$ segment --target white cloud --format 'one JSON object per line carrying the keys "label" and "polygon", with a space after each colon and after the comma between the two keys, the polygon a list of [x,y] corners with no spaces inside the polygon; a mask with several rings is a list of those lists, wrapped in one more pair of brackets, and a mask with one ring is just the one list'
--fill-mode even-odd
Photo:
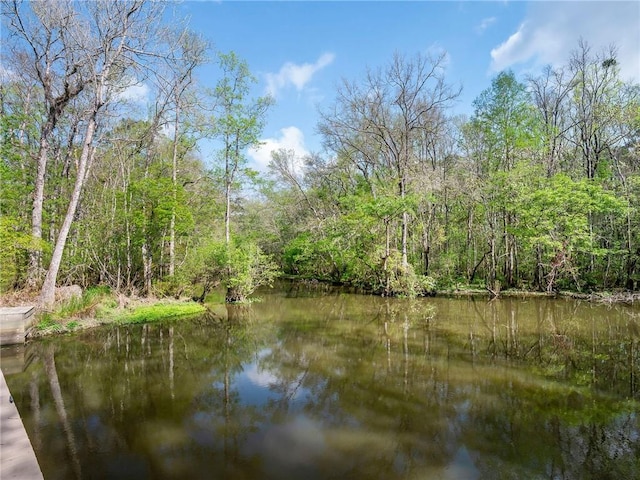
{"label": "white cloud", "polygon": [[524,37],[523,32],[527,32],[526,23],[522,23],[516,32],[511,35],[507,40],[497,47],[491,50],[492,64],[492,68],[497,71],[505,69],[512,64],[524,61],[534,54],[532,45],[528,45],[523,41]]}
{"label": "white cloud", "polygon": [[267,92],[276,97],[278,91],[292,84],[300,92],[311,79],[315,73],[331,64],[335,58],[334,53],[323,53],[314,64],[309,63],[297,64],[288,62],[283,65],[278,73],[266,73],[267,87]]}
{"label": "white cloud", "polygon": [[475,28],[476,33],[481,34],[486,30],[493,24],[497,21],[496,17],[489,17],[483,19],[480,24],[478,24]]}
{"label": "white cloud", "polygon": [[128,85],[125,89],[118,93],[118,98],[121,100],[139,104],[147,103],[149,99],[150,90],[147,84],[143,84],[138,83],[136,84]]}
{"label": "white cloud", "polygon": [[517,64],[530,63],[537,66],[546,64],[557,65],[565,64],[573,51],[577,48],[579,39],[583,38],[596,52],[613,44],[618,47],[618,60],[623,78],[640,80],[640,37],[638,33],[638,18],[640,18],[640,4],[635,2],[555,2],[551,5],[547,2],[531,2],[526,19],[510,37],[491,51],[491,71],[500,71]]}
{"label": "white cloud", "polygon": [[255,161],[258,167],[265,169],[271,159],[271,152],[280,149],[292,150],[296,153],[296,157],[302,157],[309,154],[304,142],[304,136],[301,130],[294,126],[290,126],[280,129],[280,138],[269,138],[261,140],[262,144],[259,147],[248,151],[248,155]]}

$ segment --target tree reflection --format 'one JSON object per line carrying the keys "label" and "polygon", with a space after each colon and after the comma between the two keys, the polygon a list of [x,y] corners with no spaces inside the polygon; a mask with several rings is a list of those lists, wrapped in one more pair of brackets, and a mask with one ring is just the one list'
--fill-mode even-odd
{"label": "tree reflection", "polygon": [[47,346],[42,352],[42,358],[46,374],[48,379],[56,410],[67,441],[67,450],[73,466],[73,470],[76,478],[82,478],[82,472],[77,450],[76,442],[73,430],[70,422],[68,418],[57,372],[54,356],[54,346]]}
{"label": "tree reflection", "polygon": [[82,475],[95,477],[178,478],[310,478],[452,478],[463,472],[481,478],[534,478],[631,478],[639,465],[640,431],[637,410],[638,338],[633,329],[635,318],[622,311],[608,318],[601,309],[568,302],[499,300],[385,299],[337,293],[322,298],[288,290],[241,309],[233,305],[195,320],[101,329],[53,341],[55,351],[43,343],[35,343],[36,359],[25,373],[7,378],[18,402],[26,408],[25,425],[42,439],[34,444],[48,479],[80,475],[58,465],[74,444]]}

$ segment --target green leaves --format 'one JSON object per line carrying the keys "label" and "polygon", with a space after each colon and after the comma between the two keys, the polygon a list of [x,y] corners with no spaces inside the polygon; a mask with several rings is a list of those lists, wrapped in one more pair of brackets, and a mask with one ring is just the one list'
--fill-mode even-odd
{"label": "green leaves", "polygon": [[528,95],[525,85],[518,82],[512,71],[502,72],[493,79],[491,87],[483,92],[474,102],[475,112],[471,124],[473,135],[481,135],[485,147],[483,161],[486,171],[501,170],[508,170],[513,168],[524,152],[536,145],[538,135],[536,131],[535,114]]}
{"label": "green leaves", "polygon": [[21,272],[26,261],[26,254],[28,249],[36,247],[42,248],[43,245],[34,245],[31,235],[20,230],[19,223],[15,218],[3,214],[0,218],[0,244],[2,247],[0,250],[0,292],[3,292],[13,287],[13,285],[19,281],[18,275]]}
{"label": "green leaves", "polygon": [[227,303],[242,303],[260,286],[272,284],[279,274],[278,266],[272,261],[271,257],[263,253],[258,245],[245,239],[228,244],[222,241],[210,240],[204,241],[196,250],[185,268],[193,283],[201,283],[205,285],[205,291],[213,285],[221,284],[227,288]]}
{"label": "green leaves", "polygon": [[558,174],[549,179],[544,186],[529,192],[521,192],[517,204],[517,210],[520,220],[518,230],[522,238],[536,244],[556,249],[561,248],[563,244],[567,250],[571,252],[597,253],[589,225],[589,218],[593,215],[618,215],[623,213],[625,209],[624,203],[610,192],[605,191],[602,187],[587,179],[576,181],[564,174]]}

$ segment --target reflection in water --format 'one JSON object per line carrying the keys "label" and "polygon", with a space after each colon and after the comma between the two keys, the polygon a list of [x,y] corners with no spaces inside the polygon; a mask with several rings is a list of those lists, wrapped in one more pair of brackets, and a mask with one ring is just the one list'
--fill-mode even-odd
{"label": "reflection in water", "polygon": [[638,415],[638,310],[625,307],[610,308],[560,300],[423,299],[414,301],[353,295],[338,290],[285,284],[283,289],[259,292],[264,301],[247,307],[227,309],[198,319],[140,326],[104,328],[29,345],[30,363],[24,372],[6,376],[47,479],[86,478],[417,478],[428,479],[531,478],[639,478],[640,430]]}
{"label": "reflection in water", "polygon": [[[53,347],[49,346],[48,348],[44,349],[42,357],[46,375],[48,379],[56,410],[67,441],[67,447],[73,468],[75,478],[81,478],[81,468],[77,449],[73,431],[68,418],[58,377],[55,363]],[[35,413],[37,418],[37,410]],[[29,393],[34,393],[33,390]]]}

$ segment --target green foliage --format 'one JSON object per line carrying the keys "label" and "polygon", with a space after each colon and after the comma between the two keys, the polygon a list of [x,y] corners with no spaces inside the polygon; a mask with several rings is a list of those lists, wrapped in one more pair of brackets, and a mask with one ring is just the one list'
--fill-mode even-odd
{"label": "green foliage", "polygon": [[169,277],[165,280],[158,280],[153,283],[153,294],[158,297],[162,298],[167,297],[172,297],[178,299],[186,292],[185,285],[181,275],[173,275],[175,276]]}
{"label": "green foliage", "polygon": [[208,240],[199,246],[186,267],[192,284],[202,284],[204,288],[203,296],[216,285],[221,284],[227,289],[226,302],[231,303],[244,302],[259,287],[265,285],[270,286],[279,274],[278,266],[272,261],[271,257],[263,253],[257,244],[247,241],[236,241],[228,246],[224,241]]}
{"label": "green foliage", "polygon": [[[521,288],[635,289],[640,285],[640,160],[638,154],[640,115],[640,86],[620,80],[613,56],[596,61],[587,50],[584,68],[575,62],[549,74],[537,84],[521,82],[512,72],[501,72],[475,101],[472,119],[450,119],[446,107],[456,93],[445,88],[442,99],[429,95],[446,83],[442,73],[413,67],[430,65],[427,58],[408,63],[399,55],[389,69],[372,70],[362,84],[355,82],[339,92],[336,108],[325,113],[319,128],[332,155],[276,156],[278,177],[270,185],[248,166],[247,149],[257,146],[272,98],[252,96],[257,79],[234,52],[218,55],[219,80],[211,94],[214,114],[184,102],[176,146],[177,178],[173,178],[174,143],[159,131],[157,118],[116,118],[96,144],[95,158],[60,271],[65,283],[104,284],[127,294],[151,293],[160,297],[205,296],[219,283],[227,289],[228,301],[241,300],[275,276],[274,258],[285,272],[303,277],[349,283],[385,295],[412,296],[432,293],[436,278],[440,286],[470,282]],[[2,85],[0,128],[0,291],[22,286],[30,250],[43,250],[43,267],[47,267],[47,242],[33,243],[30,237],[30,217],[42,106],[38,93],[12,81]],[[55,239],[67,206],[79,146],[65,139],[72,126],[69,117],[62,116],[50,139],[42,238]],[[195,134],[185,132],[197,123],[201,133],[218,143],[214,165],[208,166],[195,154]],[[92,309],[92,300],[64,306],[63,317]],[[261,194],[247,198],[246,184],[261,187]],[[210,239],[239,237],[229,246]],[[411,82],[397,82],[402,71]]]}
{"label": "green foliage", "polygon": [[257,245],[249,243],[242,243],[230,247],[226,252],[226,259],[228,267],[228,276],[226,279],[227,293],[226,300],[230,303],[235,303],[242,302],[259,287],[263,285],[271,286],[279,274],[278,266],[273,262],[269,256],[265,255]]}
{"label": "green foliage", "polygon": [[575,181],[564,174],[558,174],[547,180],[542,187],[528,192],[522,192],[518,200],[520,221],[516,231],[522,239],[533,244],[541,246],[553,252],[564,249],[567,253],[580,252],[599,255],[606,253],[597,244],[590,231],[589,220],[592,215],[619,215],[625,212],[625,204],[612,193],[605,191],[603,187],[587,179]]}
{"label": "green foliage", "polygon": [[64,322],[71,318],[75,318],[87,316],[92,316],[95,312],[98,306],[104,303],[107,299],[111,298],[111,289],[106,286],[97,286],[86,289],[83,293],[81,297],[74,297],[62,303],[57,305],[53,311],[48,313],[51,319],[58,322]]}
{"label": "green foliage", "polygon": [[203,305],[196,303],[171,303],[165,304],[161,303],[147,306],[138,306],[116,315],[115,321],[120,324],[133,324],[154,322],[174,318],[202,314],[206,309]]}
{"label": "green foliage", "polygon": [[387,277],[387,286],[383,289],[381,293],[391,296],[413,298],[419,296],[431,295],[435,293],[436,283],[433,277],[416,274],[413,268],[410,264],[403,268],[398,252],[394,252],[387,264],[387,271],[378,272],[378,276],[381,278]]}
{"label": "green foliage", "polygon": [[486,172],[512,168],[525,152],[536,146],[538,136],[536,131],[535,114],[525,85],[517,81],[512,71],[500,72],[492,81],[491,87],[483,92],[474,102],[475,112],[471,125],[475,129],[474,136],[481,136],[484,146],[482,162]]}
{"label": "green foliage", "polygon": [[374,234],[378,224],[370,219],[364,218],[358,210],[353,210],[351,214],[346,215],[341,219],[329,225],[320,238],[315,238],[305,233],[300,235],[286,245],[283,257],[286,272],[305,277],[353,284],[376,293],[392,296],[412,297],[432,294],[435,289],[435,280],[430,277],[416,274],[411,265],[403,267],[400,254],[396,249],[391,250],[385,263],[384,236]]}
{"label": "green foliage", "polygon": [[2,247],[0,250],[0,292],[4,292],[18,284],[20,280],[20,274],[26,269],[27,254],[27,250],[33,246],[31,236],[19,230],[19,223],[16,219],[6,215],[0,216],[0,244]]}
{"label": "green foliage", "polygon": [[[613,251],[602,244],[594,233],[592,225],[595,219],[610,216],[616,217],[624,214],[626,210],[626,203],[592,180],[584,179],[576,181],[564,174],[557,174],[531,189],[522,189],[517,192],[517,200],[512,204],[520,220],[513,229],[514,233],[529,250],[531,257],[536,249],[543,265],[548,272],[548,282],[547,289],[551,290],[563,276],[570,276],[574,282],[579,282],[576,267],[580,255],[588,255],[594,257],[603,257]],[[587,288],[594,287],[596,283],[586,275],[582,279]]]}

